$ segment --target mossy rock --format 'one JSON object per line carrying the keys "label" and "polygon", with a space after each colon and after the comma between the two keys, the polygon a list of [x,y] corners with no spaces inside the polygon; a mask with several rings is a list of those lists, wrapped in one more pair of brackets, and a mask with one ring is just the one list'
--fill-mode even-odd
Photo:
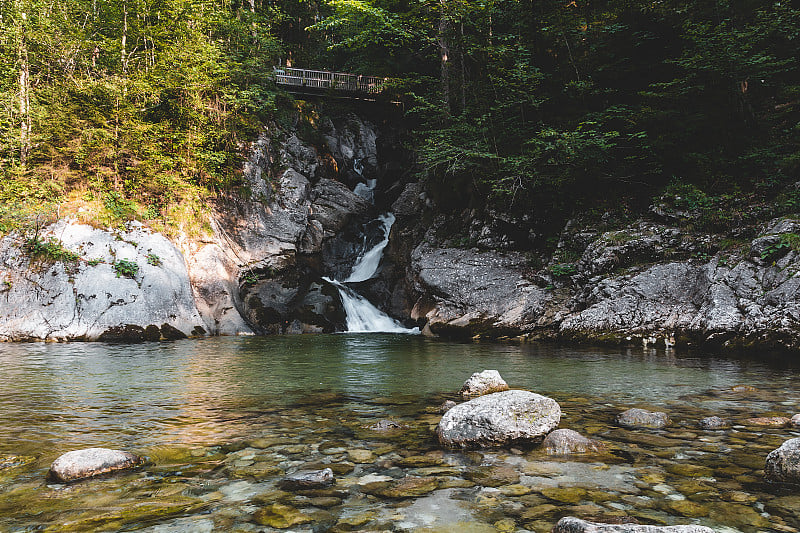
{"label": "mossy rock", "polygon": [[293,526],[313,521],[313,518],[292,507],[285,505],[276,503],[258,510],[254,513],[253,518],[257,524],[281,529],[286,529]]}
{"label": "mossy rock", "polygon": [[374,511],[367,511],[340,518],[335,527],[340,530],[345,531],[349,531],[360,527],[374,520],[379,515]]}
{"label": "mossy rock", "polygon": [[441,465],[443,462],[443,458],[429,455],[412,455],[414,456],[404,457],[397,462],[399,466],[404,467],[412,468],[429,467]]}
{"label": "mossy rock", "polygon": [[436,490],[439,484],[437,479],[433,477],[411,477],[409,476],[398,481],[383,489],[376,491],[375,494],[387,498],[412,498],[420,496]]}
{"label": "mossy rock", "polygon": [[469,469],[465,474],[464,477],[480,485],[490,487],[498,487],[504,485],[509,485],[518,483],[520,478],[519,472],[511,466],[500,465],[502,466],[484,466]]}
{"label": "mossy rock", "polygon": [[575,504],[583,500],[587,499],[588,494],[587,490],[579,487],[551,487],[549,488],[545,488],[540,491],[544,496],[552,500],[562,503]]}
{"label": "mossy rock", "polygon": [[668,501],[663,504],[663,510],[671,513],[691,518],[696,518],[706,516],[710,513],[708,507],[689,500],[676,500],[674,501]]}
{"label": "mossy rock", "polygon": [[714,473],[713,469],[701,465],[683,464],[673,464],[666,467],[666,470],[671,473],[683,477],[712,477]]}

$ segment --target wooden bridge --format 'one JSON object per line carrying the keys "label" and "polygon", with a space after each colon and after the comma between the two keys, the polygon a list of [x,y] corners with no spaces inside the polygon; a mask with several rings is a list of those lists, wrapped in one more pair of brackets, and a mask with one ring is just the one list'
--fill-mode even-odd
{"label": "wooden bridge", "polygon": [[332,92],[346,97],[375,96],[382,92],[389,78],[325,71],[280,67],[275,67],[274,72],[277,84],[291,92],[318,94]]}

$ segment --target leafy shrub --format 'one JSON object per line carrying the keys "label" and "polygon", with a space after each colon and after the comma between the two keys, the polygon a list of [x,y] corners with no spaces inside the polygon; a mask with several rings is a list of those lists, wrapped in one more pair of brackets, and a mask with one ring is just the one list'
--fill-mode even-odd
{"label": "leafy shrub", "polygon": [[79,259],[79,255],[65,248],[61,242],[53,238],[46,240],[41,239],[37,235],[27,240],[24,246],[24,250],[33,258],[41,260],[48,260],[57,262],[74,263]]}
{"label": "leafy shrub", "polygon": [[153,253],[149,253],[147,256],[147,263],[153,266],[159,266],[163,263],[162,262],[159,256]]}
{"label": "leafy shrub", "polygon": [[118,277],[124,276],[133,279],[139,270],[139,266],[136,262],[123,259],[119,259],[113,263],[113,267]]}
{"label": "leafy shrub", "polygon": [[554,276],[559,277],[563,277],[572,275],[576,273],[577,269],[575,265],[570,263],[560,263],[550,267],[550,271]]}

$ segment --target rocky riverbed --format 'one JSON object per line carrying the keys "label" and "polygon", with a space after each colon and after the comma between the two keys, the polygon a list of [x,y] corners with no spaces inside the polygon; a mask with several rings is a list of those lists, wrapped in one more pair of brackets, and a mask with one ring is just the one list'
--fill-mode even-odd
{"label": "rocky riverbed", "polygon": [[[800,531],[800,494],[794,489],[764,481],[766,455],[799,432],[789,423],[781,427],[757,422],[771,416],[791,417],[800,407],[800,397],[790,394],[778,383],[716,387],[651,403],[634,401],[623,394],[594,395],[541,390],[560,404],[560,426],[600,443],[566,455],[545,445],[524,444],[469,450],[442,447],[434,432],[441,419],[440,406],[447,399],[463,405],[457,386],[434,393],[392,393],[381,396],[344,392],[307,390],[291,392],[284,400],[249,406],[243,395],[240,407],[216,411],[210,407],[182,420],[158,422],[171,429],[161,437],[146,432],[125,436],[126,448],[147,460],[139,469],[64,485],[44,479],[50,464],[62,451],[55,445],[44,451],[30,444],[0,458],[0,529],[48,528],[53,531],[137,530],[152,531],[377,531],[518,531],[549,532],[559,519],[568,515],[597,522],[626,522],[658,525],[702,524],[721,532]],[[632,407],[669,414],[670,424],[659,428],[621,426],[616,417]],[[732,424],[726,429],[701,429],[700,420],[721,414]],[[299,483],[309,471],[321,473],[316,483]]]}

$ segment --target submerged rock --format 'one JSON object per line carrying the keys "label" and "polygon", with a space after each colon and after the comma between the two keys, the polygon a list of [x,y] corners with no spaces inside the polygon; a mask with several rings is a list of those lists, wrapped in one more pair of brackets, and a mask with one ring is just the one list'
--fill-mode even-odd
{"label": "submerged rock", "polygon": [[473,373],[466,381],[460,390],[459,393],[463,399],[467,399],[492,393],[505,391],[509,390],[509,386],[502,378],[497,370],[483,370],[485,371]]}
{"label": "submerged rock", "polygon": [[556,455],[560,455],[579,454],[600,451],[605,448],[604,444],[599,441],[587,438],[581,435],[576,431],[568,429],[557,429],[548,434],[543,441],[543,446],[547,454]]}
{"label": "submerged rock", "polygon": [[551,533],[714,533],[714,530],[708,527],[695,525],[659,526],[627,524],[610,524],[590,522],[573,517],[564,517],[556,524]]}
{"label": "submerged rock", "polygon": [[433,477],[418,477],[408,476],[385,488],[375,491],[377,495],[387,498],[414,498],[433,491],[438,488],[438,480]]}
{"label": "submerged rock", "polygon": [[704,418],[699,421],[699,426],[703,429],[709,430],[713,430],[725,428],[730,426],[730,423],[726,420],[720,417],[716,416],[713,416]]}
{"label": "submerged rock", "polygon": [[793,415],[790,421],[791,425],[795,427],[800,427],[800,414],[796,414],[794,415]]}
{"label": "submerged rock", "polygon": [[123,451],[103,448],[88,448],[90,449],[77,450],[65,453],[56,459],[52,464],[48,473],[48,478],[54,481],[63,482],[69,482],[92,477],[111,472],[133,468],[140,465],[144,462],[142,458],[132,453]]}
{"label": "submerged rock", "polygon": [[464,477],[469,480],[486,487],[496,487],[515,484],[519,482],[520,476],[519,472],[511,466],[503,465],[498,465],[494,466],[480,466],[470,469],[465,473]]}
{"label": "submerged rock", "polygon": [[482,396],[456,406],[444,414],[436,429],[439,441],[446,446],[465,447],[496,446],[518,442],[538,442],[548,433],[557,427],[560,421],[561,409],[557,402],[551,398],[527,391],[511,390]]}
{"label": "submerged rock", "polygon": [[767,455],[766,462],[764,469],[765,473],[765,477],[768,481],[779,482],[800,483],[800,438],[794,438],[786,441],[778,448],[774,450]]}
{"label": "submerged rock", "polygon": [[305,490],[326,487],[332,485],[335,480],[334,474],[331,468],[326,468],[321,470],[309,470],[294,472],[286,477],[278,483],[279,488],[286,490]]}
{"label": "submerged rock", "polygon": [[632,408],[619,414],[616,419],[617,423],[622,426],[631,427],[662,428],[669,424],[669,418],[667,414],[663,412],[654,412],[636,408]]}
{"label": "submerged rock", "polygon": [[759,426],[778,427],[784,427],[790,423],[790,419],[786,417],[756,417],[752,418],[748,418],[746,421],[747,424]]}
{"label": "submerged rock", "polygon": [[455,401],[451,400],[446,400],[446,401],[442,403],[439,407],[439,412],[441,413],[445,413],[457,405]]}
{"label": "submerged rock", "polygon": [[381,432],[385,432],[394,431],[407,428],[408,426],[404,424],[390,420],[386,419],[381,420],[368,426],[367,425],[367,429],[374,431]]}
{"label": "submerged rock", "polygon": [[268,526],[280,529],[285,529],[297,525],[313,521],[312,517],[303,513],[296,509],[286,505],[276,503],[256,511],[253,517],[256,522],[261,525]]}

